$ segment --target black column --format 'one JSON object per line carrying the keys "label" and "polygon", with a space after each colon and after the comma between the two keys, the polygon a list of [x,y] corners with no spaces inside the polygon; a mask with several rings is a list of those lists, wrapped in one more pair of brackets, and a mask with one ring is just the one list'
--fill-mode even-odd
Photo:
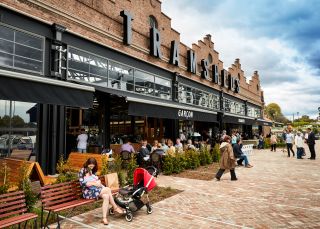
{"label": "black column", "polygon": [[110,118],[111,114],[110,103],[110,96],[108,93],[105,97],[105,101],[104,118],[104,139],[105,143],[104,144],[106,148],[110,148],[111,135],[110,130]]}

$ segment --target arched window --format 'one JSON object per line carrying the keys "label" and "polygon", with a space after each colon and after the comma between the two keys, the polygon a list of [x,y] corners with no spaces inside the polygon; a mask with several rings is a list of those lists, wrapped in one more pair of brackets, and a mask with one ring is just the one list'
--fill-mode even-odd
{"label": "arched window", "polygon": [[213,58],[211,54],[209,52],[208,59],[209,64],[212,64],[213,60]]}
{"label": "arched window", "polygon": [[151,28],[154,27],[154,28],[158,28],[158,23],[156,19],[153,15],[150,15],[149,18],[149,24]]}

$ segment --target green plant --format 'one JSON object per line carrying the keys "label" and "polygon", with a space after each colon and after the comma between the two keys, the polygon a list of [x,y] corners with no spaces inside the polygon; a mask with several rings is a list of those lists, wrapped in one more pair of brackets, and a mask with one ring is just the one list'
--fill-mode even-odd
{"label": "green plant", "polygon": [[185,154],[186,159],[187,163],[186,162],[186,167],[192,169],[198,168],[200,165],[199,153],[195,150],[194,149],[190,149],[186,151]]}
{"label": "green plant", "polygon": [[184,153],[180,153],[178,154],[174,157],[172,159],[172,173],[179,173],[183,171],[185,167],[185,165],[184,161],[185,157]]}
{"label": "green plant", "polygon": [[10,168],[8,167],[6,162],[4,161],[5,162],[1,162],[0,167],[0,177],[2,185],[1,183],[0,188],[0,194],[4,194],[7,193],[10,187],[10,183],[9,183],[8,179],[10,172]]}
{"label": "green plant", "polygon": [[108,174],[109,170],[108,161],[108,157],[106,155],[102,155],[102,162],[101,175],[105,175]]}
{"label": "green plant", "polygon": [[121,170],[118,172],[117,171],[119,182],[120,187],[124,187],[122,186],[126,185],[126,181],[125,172]]}
{"label": "green plant", "polygon": [[25,160],[20,168],[19,173],[18,189],[24,192],[28,211],[32,211],[33,207],[37,201],[38,199],[36,194],[32,191],[31,186],[31,182],[29,178],[29,167],[26,162]]}
{"label": "green plant", "polygon": [[173,159],[174,157],[170,155],[168,155],[164,157],[163,165],[162,168],[163,172],[165,175],[169,175],[172,174],[173,170]]}
{"label": "green plant", "polygon": [[211,155],[213,162],[219,162],[220,160],[221,155],[220,154],[220,146],[219,144],[215,144],[215,145],[211,151]]}
{"label": "green plant", "polygon": [[114,157],[113,165],[111,171],[111,172],[115,172],[119,173],[121,171],[122,167],[122,160],[120,154],[114,154],[113,159]]}
{"label": "green plant", "polygon": [[135,155],[131,157],[127,166],[127,184],[133,184],[133,174],[135,169],[139,167],[138,166],[137,164]]}
{"label": "green plant", "polygon": [[72,170],[68,161],[64,159],[63,155],[61,154],[58,161],[56,168],[59,175],[58,175],[56,183],[60,183],[77,180],[78,178],[77,174],[74,172]]}

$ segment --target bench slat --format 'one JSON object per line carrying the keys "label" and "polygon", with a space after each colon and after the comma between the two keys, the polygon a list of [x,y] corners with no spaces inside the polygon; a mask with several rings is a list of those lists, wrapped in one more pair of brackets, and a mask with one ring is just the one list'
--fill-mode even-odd
{"label": "bench slat", "polygon": [[54,207],[45,208],[48,210],[52,210],[50,211],[56,212],[71,208],[72,208],[85,204],[90,203],[95,201],[95,199],[80,199],[82,200],[77,200],[66,203],[61,204],[53,206]]}
{"label": "bench slat", "polygon": [[20,209],[20,210],[8,213],[3,214],[2,213],[1,218],[3,218],[13,215],[23,213],[27,211],[27,209]]}
{"label": "bench slat", "polygon": [[18,204],[23,203],[25,202],[24,197],[23,199],[14,201],[12,202],[7,202],[3,204],[0,204],[0,212],[2,212],[2,208],[7,207]]}
{"label": "bench slat", "polygon": [[13,214],[15,214],[15,211],[12,210],[26,209],[27,211],[25,201],[22,202],[24,203],[17,204],[13,206],[8,207],[0,209],[0,218],[4,218],[1,216],[3,215],[10,212]]}
{"label": "bench slat", "polygon": [[0,228],[3,228],[11,226],[16,224],[21,223],[25,221],[37,218],[39,216],[36,214],[31,213],[28,213],[24,214],[10,218],[0,221]]}
{"label": "bench slat", "polygon": [[76,200],[80,197],[75,196],[71,196],[71,197],[66,198],[54,201],[42,202],[43,206],[46,208],[54,205],[61,204],[67,202],[74,201],[72,200]]}

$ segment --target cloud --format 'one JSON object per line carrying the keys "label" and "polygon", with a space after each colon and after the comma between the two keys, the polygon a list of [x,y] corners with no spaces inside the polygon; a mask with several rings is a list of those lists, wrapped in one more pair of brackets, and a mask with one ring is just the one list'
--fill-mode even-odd
{"label": "cloud", "polygon": [[320,105],[319,90],[316,89],[320,83],[320,11],[320,1],[315,0],[305,1],[288,0],[280,1],[262,0],[256,1],[246,0],[238,1],[234,0],[216,1],[174,0],[176,1],[163,0],[162,11],[172,18],[172,27],[180,32],[181,41],[190,47],[207,34],[212,34],[212,38],[215,45],[215,50],[219,51],[220,58],[224,63],[224,68],[228,68],[236,58],[240,58],[240,62],[247,78],[251,76],[256,69],[259,73],[262,87],[265,92],[266,103],[277,102],[282,108],[284,114],[290,114],[298,112],[315,117],[318,113],[317,109]]}

